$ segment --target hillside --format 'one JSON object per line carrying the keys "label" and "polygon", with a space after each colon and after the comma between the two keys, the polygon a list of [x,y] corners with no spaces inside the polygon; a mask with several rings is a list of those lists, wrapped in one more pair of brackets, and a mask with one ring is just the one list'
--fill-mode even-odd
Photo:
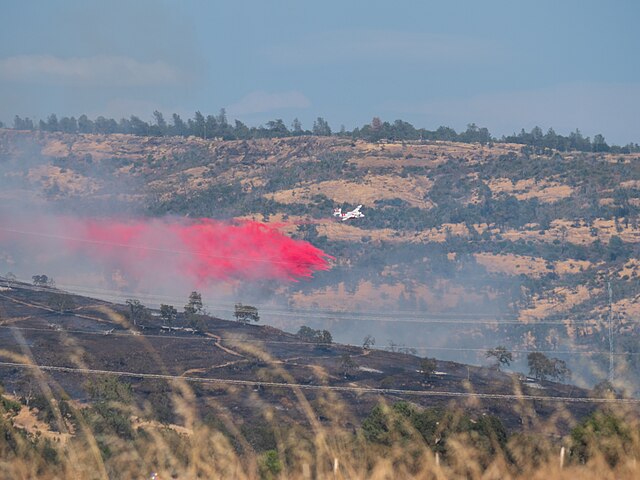
{"label": "hillside", "polygon": [[[271,223],[291,235],[311,242],[335,258],[331,271],[316,274],[314,280],[285,285],[234,286],[231,296],[280,305],[266,321],[295,331],[303,319],[314,328],[328,328],[339,341],[358,343],[367,334],[374,334],[380,344],[400,345],[421,353],[482,363],[482,349],[502,343],[515,350],[520,367],[529,351],[549,351],[566,360],[574,369],[576,381],[592,384],[606,376],[609,344],[606,321],[609,311],[607,282],[611,283],[617,370],[622,387],[637,390],[637,355],[625,355],[636,350],[640,312],[640,227],[640,155],[634,154],[563,152],[505,143],[483,145],[447,142],[371,143],[338,137],[305,137],[243,141],[207,141],[191,137],[139,137],[127,135],[87,135],[0,130],[1,200],[8,207],[26,202],[76,214],[210,217],[215,219],[250,218]],[[336,222],[330,215],[334,206],[351,207],[361,203],[366,217],[355,222]],[[20,269],[13,259],[0,248],[0,272]],[[298,312],[296,319],[278,314],[285,308]]]}
{"label": "hillside", "polygon": [[[333,421],[338,413],[325,403],[331,395],[343,403],[347,410],[342,420],[357,426],[381,399],[393,403],[401,400],[428,407],[466,406],[473,415],[496,414],[510,430],[519,429],[522,413],[510,403],[490,401],[491,395],[512,399],[519,395],[548,398],[534,403],[531,414],[545,418],[563,406],[565,397],[588,398],[591,392],[571,386],[547,381],[538,383],[520,376],[453,362],[438,361],[431,376],[421,373],[421,358],[414,355],[332,343],[316,343],[271,327],[248,324],[202,315],[191,317],[179,313],[170,331],[153,310],[133,326],[127,306],[69,294],[54,288],[35,286],[2,280],[0,295],[0,346],[3,389],[21,398],[37,394],[39,381],[26,366],[33,364],[40,366],[43,374],[55,383],[54,396],[87,405],[95,401],[90,384],[111,377],[131,385],[135,405],[143,408],[146,401],[151,401],[156,418],[165,423],[180,424],[180,411],[172,394],[178,380],[184,379],[195,394],[195,408],[203,419],[211,409],[209,400],[214,397],[218,408],[231,412],[237,424],[263,423],[265,407],[284,422],[306,422],[305,411],[299,404],[299,393],[313,406],[318,417]],[[596,402],[571,405],[572,416],[577,420],[595,409]],[[62,297],[69,302],[65,309],[54,307],[52,299]],[[194,317],[198,326],[192,330]]]}

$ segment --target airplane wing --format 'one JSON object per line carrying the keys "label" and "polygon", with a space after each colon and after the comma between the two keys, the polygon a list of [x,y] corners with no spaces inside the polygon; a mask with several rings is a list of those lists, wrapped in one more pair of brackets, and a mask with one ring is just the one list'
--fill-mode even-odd
{"label": "airplane wing", "polygon": [[362,205],[358,205],[353,211],[353,213],[357,213],[355,212],[359,213],[361,208],[362,208]]}

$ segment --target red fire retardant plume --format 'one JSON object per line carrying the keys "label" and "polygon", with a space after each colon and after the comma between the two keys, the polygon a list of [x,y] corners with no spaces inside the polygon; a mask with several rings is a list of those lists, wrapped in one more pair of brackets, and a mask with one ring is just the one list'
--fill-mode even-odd
{"label": "red fire retardant plume", "polygon": [[262,223],[251,221],[244,221],[231,224],[207,219],[184,221],[152,220],[123,221],[111,220],[82,220],[66,218],[64,222],[67,245],[91,257],[117,264],[134,275],[150,264],[178,268],[200,285],[219,280],[233,279],[256,280],[272,279],[290,281],[312,276],[315,271],[329,270],[329,255],[305,241],[294,240],[274,228]]}

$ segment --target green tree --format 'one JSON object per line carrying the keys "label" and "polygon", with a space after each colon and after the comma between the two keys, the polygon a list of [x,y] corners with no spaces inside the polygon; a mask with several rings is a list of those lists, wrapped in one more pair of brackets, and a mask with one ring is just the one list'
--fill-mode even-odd
{"label": "green tree", "polygon": [[212,115],[207,115],[205,120],[204,139],[215,137],[218,130],[218,123],[216,118]]}
{"label": "green tree", "polygon": [[551,373],[551,364],[550,359],[543,354],[538,352],[533,352],[528,354],[527,359],[529,370],[529,374],[534,376],[534,378],[541,380],[545,380]]}
{"label": "green tree", "polygon": [[76,133],[78,128],[76,119],[72,116],[73,117],[64,117],[60,119],[59,123],[59,127],[60,131],[67,133]]}
{"label": "green tree", "polygon": [[604,136],[600,134],[598,134],[594,136],[592,144],[592,148],[594,152],[606,152],[610,150],[609,146],[606,142]]}
{"label": "green tree", "polygon": [[58,131],[59,129],[58,120],[56,115],[52,113],[52,114],[48,116],[46,123],[44,125],[44,130],[51,132]]}
{"label": "green tree", "polygon": [[162,320],[164,324],[171,326],[177,317],[177,312],[176,308],[170,305],[164,304],[160,304],[160,315]]}
{"label": "green tree", "polygon": [[234,315],[237,321],[244,323],[250,323],[251,321],[258,322],[260,318],[258,312],[258,308],[248,305],[244,305],[240,303],[236,303],[234,311]]}
{"label": "green tree", "polygon": [[172,115],[172,122],[173,124],[171,129],[173,134],[182,136],[186,135],[188,131],[188,127],[178,114],[174,113]]}
{"label": "green tree", "polygon": [[191,135],[198,136],[202,138],[206,138],[206,129],[205,118],[200,111],[196,111],[195,115],[193,120],[189,119],[189,129]]}
{"label": "green tree", "polygon": [[69,310],[75,307],[75,303],[70,295],[59,293],[54,293],[49,297],[48,301],[48,305],[52,308],[56,310],[59,314],[63,314],[64,312]]}
{"label": "green tree", "polygon": [[332,337],[331,333],[327,330],[318,330],[311,328],[307,326],[301,326],[296,335],[305,341],[312,343],[321,344],[332,344]]}
{"label": "green tree", "polygon": [[247,125],[242,122],[238,120],[235,120],[234,133],[235,131],[235,137],[239,139],[246,139],[250,138],[251,134],[251,132]]}
{"label": "green tree", "polygon": [[420,370],[423,376],[426,382],[435,372],[437,367],[437,362],[435,358],[430,358],[426,357],[420,361]]}
{"label": "green tree", "polygon": [[321,117],[318,117],[314,123],[312,133],[313,131],[313,135],[320,136],[330,136],[332,132],[330,127],[327,121]]}
{"label": "green tree", "polygon": [[93,133],[94,125],[92,121],[86,116],[88,115],[82,114],[78,119],[78,129],[79,133]]}
{"label": "green tree", "polygon": [[46,275],[36,275],[32,276],[33,285],[38,286],[50,286],[53,282],[53,280]]}
{"label": "green tree", "polygon": [[340,362],[340,369],[344,376],[348,376],[357,369],[357,365],[350,355],[348,353],[344,353],[341,357]]}
{"label": "green tree", "polygon": [[277,120],[268,121],[266,125],[267,129],[269,132],[269,136],[278,137],[290,136],[290,133],[282,119],[275,119]]}
{"label": "green tree", "polygon": [[190,315],[202,313],[203,309],[203,304],[201,294],[196,291],[192,291],[189,297],[188,303],[185,305],[184,310],[185,313]]}
{"label": "green tree", "polygon": [[509,366],[513,360],[513,356],[511,352],[509,352],[505,346],[500,346],[486,351],[485,356],[487,358],[494,358],[496,363],[495,364],[496,369],[500,370],[502,365]]}
{"label": "green tree", "polygon": [[149,133],[149,127],[148,123],[143,121],[139,117],[132,115],[129,120],[130,121],[131,131],[134,135],[143,136],[147,136]]}
{"label": "green tree", "polygon": [[28,117],[27,117],[23,119],[19,116],[17,114],[14,118],[14,123],[13,121],[14,126],[13,128],[17,130],[33,130],[35,129],[33,121]]}
{"label": "green tree", "polygon": [[129,308],[129,317],[131,322],[136,326],[142,321],[146,318],[147,310],[145,306],[137,299],[127,299],[125,303]]}
{"label": "green tree", "polygon": [[332,342],[332,337],[331,333],[327,330],[322,330],[319,335],[319,342],[317,343],[327,344],[331,344]]}
{"label": "green tree", "polygon": [[370,349],[374,344],[375,346],[375,337],[372,337],[374,336],[368,334],[364,337],[362,347],[364,349]]}
{"label": "green tree", "polygon": [[571,372],[564,361],[556,358],[550,358],[539,352],[533,352],[528,354],[527,358],[529,369],[529,374],[534,376],[534,378],[543,381],[547,378],[552,378],[561,381],[571,376]]}
{"label": "green tree", "polygon": [[616,235],[612,235],[609,240],[607,248],[607,252],[610,260],[613,261],[624,254],[625,247],[623,241],[620,237]]}
{"label": "green tree", "polygon": [[302,124],[298,118],[294,118],[294,119],[292,123],[292,134],[296,136],[301,135],[304,133],[302,128]]}
{"label": "green tree", "polygon": [[153,112],[153,116],[155,120],[155,124],[159,127],[164,130],[167,126],[167,124],[162,113],[160,111],[156,110]]}
{"label": "green tree", "polygon": [[102,116],[100,116],[95,119],[93,126],[93,130],[97,133],[108,134],[114,133],[119,130],[123,133],[131,133],[131,124],[130,120],[124,119],[121,120],[121,124],[119,125],[112,119],[108,119]]}

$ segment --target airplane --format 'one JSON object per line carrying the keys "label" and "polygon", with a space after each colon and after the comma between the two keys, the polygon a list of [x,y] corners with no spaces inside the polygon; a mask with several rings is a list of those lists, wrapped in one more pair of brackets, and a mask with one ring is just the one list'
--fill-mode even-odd
{"label": "airplane", "polygon": [[113,328],[105,331],[103,331],[104,336],[105,335],[111,335],[113,333],[114,329]]}
{"label": "airplane", "polygon": [[335,208],[333,214],[334,217],[338,217],[343,221],[353,218],[361,218],[365,216],[360,211],[363,205],[358,205],[354,210],[342,214],[342,208]]}

